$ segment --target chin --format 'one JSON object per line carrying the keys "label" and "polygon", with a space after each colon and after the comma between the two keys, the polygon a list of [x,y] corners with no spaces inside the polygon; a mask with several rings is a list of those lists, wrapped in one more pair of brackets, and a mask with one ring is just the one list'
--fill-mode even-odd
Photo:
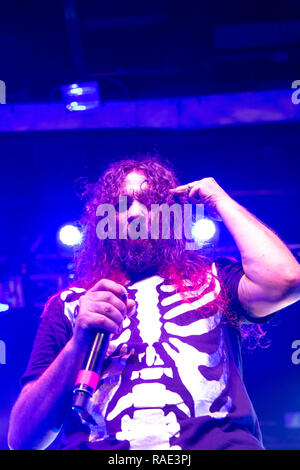
{"label": "chin", "polygon": [[158,264],[159,257],[159,253],[155,246],[147,239],[139,239],[135,240],[126,240],[123,246],[123,250],[122,263],[127,272],[141,273],[156,267]]}

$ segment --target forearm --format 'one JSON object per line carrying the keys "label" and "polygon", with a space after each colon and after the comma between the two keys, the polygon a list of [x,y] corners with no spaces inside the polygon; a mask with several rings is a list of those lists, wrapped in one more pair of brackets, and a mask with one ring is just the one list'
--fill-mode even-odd
{"label": "forearm", "polygon": [[72,391],[75,379],[83,359],[84,352],[80,350],[71,339],[53,362],[43,374],[35,381],[27,385],[22,392],[13,409],[11,415],[8,439],[9,445],[12,449],[42,449],[50,445],[56,436],[63,423],[72,395]]}
{"label": "forearm", "polygon": [[248,279],[257,284],[276,289],[283,289],[291,287],[293,283],[299,279],[300,273],[299,264],[287,247],[276,234],[247,210],[231,198],[230,197],[220,200],[217,206],[218,211],[225,225],[232,236],[240,253],[244,271]]}
{"label": "forearm", "polygon": [[79,310],[72,337],[46,371],[35,381],[26,385],[20,395],[11,413],[8,441],[11,449],[42,449],[48,447],[55,437],[62,425],[71,402],[72,392],[78,371],[81,366],[95,331],[100,330],[105,330],[112,334],[118,334],[124,319],[135,311],[135,302],[131,299],[127,299],[127,292],[125,287],[111,280],[101,279],[79,299]]}

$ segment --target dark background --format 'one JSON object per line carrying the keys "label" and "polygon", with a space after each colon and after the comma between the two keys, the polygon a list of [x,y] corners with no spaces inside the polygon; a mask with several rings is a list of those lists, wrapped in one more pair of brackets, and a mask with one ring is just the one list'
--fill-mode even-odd
{"label": "dark background", "polygon": [[[6,344],[6,360],[0,367],[0,449],[7,449],[6,437],[9,413],[19,391],[18,382],[27,362],[44,301],[68,280],[72,269],[71,254],[58,247],[56,236],[58,228],[66,222],[78,220],[83,205],[76,193],[76,180],[83,176],[94,182],[110,161],[143,152],[159,152],[174,164],[183,183],[211,175],[239,202],[276,231],[298,258],[300,251],[299,197],[299,137],[300,123],[279,122],[193,130],[129,129],[17,132],[0,133],[0,196],[1,218],[0,243],[0,302],[11,303],[10,311],[0,314],[0,339]],[[242,91],[272,90],[290,88],[293,80],[299,79],[300,32],[300,6],[298,1],[272,2],[253,2],[246,6],[241,2],[213,2],[209,5],[193,1],[179,2],[99,2],[88,0],[40,2],[8,1],[1,5],[0,36],[2,45],[0,77],[7,85],[7,103],[52,103],[61,100],[59,86],[79,80],[98,80],[102,101],[136,100],[144,98],[179,97]],[[286,428],[284,417],[286,413],[300,413],[300,366],[292,363],[292,341],[300,340],[298,303],[280,312],[266,331],[270,342],[267,348],[244,349],[244,379],[261,423],[265,444],[268,449],[300,449],[300,428]],[[214,253],[238,255],[230,236],[220,223],[220,239]],[[14,289],[8,289],[9,281],[14,282]],[[21,286],[22,296],[15,292]]]}
{"label": "dark background", "polygon": [[242,2],[238,0],[206,2],[194,0],[180,1],[153,0],[144,2],[115,0],[104,2],[96,0],[52,0],[51,2],[8,0],[1,5],[0,29],[1,45],[1,79],[8,83],[8,102],[56,101],[59,96],[59,86],[82,79],[98,79],[101,87],[101,99],[134,99],[150,97],[183,96],[234,91],[262,90],[290,87],[290,81],[298,79],[300,28],[299,30],[300,8],[299,0],[279,0],[275,2],[260,0]]}

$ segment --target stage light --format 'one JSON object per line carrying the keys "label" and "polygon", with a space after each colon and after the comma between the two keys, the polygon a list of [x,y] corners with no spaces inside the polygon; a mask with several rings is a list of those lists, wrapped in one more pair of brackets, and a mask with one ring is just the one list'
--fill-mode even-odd
{"label": "stage light", "polygon": [[9,310],[9,306],[8,304],[4,304],[0,303],[0,314],[4,312],[7,312]]}
{"label": "stage light", "polygon": [[299,411],[297,412],[289,412],[284,414],[284,423],[286,428],[297,429],[299,429],[300,427],[300,413]]}
{"label": "stage light", "polygon": [[207,218],[203,218],[198,220],[193,224],[192,231],[192,235],[195,241],[200,244],[200,245],[213,239],[216,233],[216,226],[212,220]]}
{"label": "stage light", "polygon": [[59,241],[64,245],[70,247],[72,247],[80,244],[82,240],[82,235],[81,231],[77,226],[70,224],[66,224],[59,229],[58,236]]}
{"label": "stage light", "polygon": [[100,105],[100,100],[98,84],[97,82],[85,82],[83,83],[76,83],[68,85],[62,86],[61,90],[67,110],[72,111],[84,111],[96,108]]}

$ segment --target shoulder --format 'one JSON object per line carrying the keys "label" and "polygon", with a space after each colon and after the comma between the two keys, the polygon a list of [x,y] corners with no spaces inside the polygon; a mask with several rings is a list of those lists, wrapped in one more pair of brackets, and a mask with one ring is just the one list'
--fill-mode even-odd
{"label": "shoulder", "polygon": [[49,298],[45,304],[44,309],[41,315],[42,319],[50,321],[56,320],[57,322],[60,318],[63,322],[66,318],[73,324],[74,320],[75,308],[78,303],[80,296],[86,292],[86,290],[82,288],[74,286],[70,286],[70,287],[58,292]]}
{"label": "shoulder", "polygon": [[79,287],[73,286],[69,286],[69,287],[59,293],[60,300],[64,302],[71,302],[75,300],[78,300],[86,291],[86,289]]}
{"label": "shoulder", "polygon": [[241,262],[236,259],[232,257],[218,257],[213,261],[212,266],[214,266],[218,276],[226,283],[231,281],[234,279],[237,283],[244,274],[244,270]]}
{"label": "shoulder", "polygon": [[235,265],[241,265],[241,262],[236,259],[237,258],[227,256],[223,256],[221,257],[217,257],[212,261],[220,268],[227,267]]}
{"label": "shoulder", "polygon": [[68,319],[73,328],[75,323],[76,317],[78,313],[79,300],[82,295],[86,292],[86,289],[79,287],[71,286],[56,295],[60,298],[56,301],[61,304],[61,310],[64,317]]}

